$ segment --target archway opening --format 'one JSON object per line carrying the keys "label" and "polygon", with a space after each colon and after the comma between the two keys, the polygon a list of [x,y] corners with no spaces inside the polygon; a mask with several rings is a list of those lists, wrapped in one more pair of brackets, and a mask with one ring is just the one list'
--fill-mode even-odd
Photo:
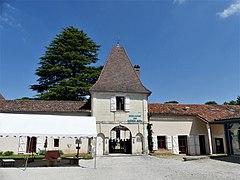
{"label": "archway opening", "polygon": [[109,147],[109,153],[116,153],[131,154],[132,152],[132,136],[131,131],[126,127],[121,125],[117,125],[119,126],[115,126],[110,132]]}

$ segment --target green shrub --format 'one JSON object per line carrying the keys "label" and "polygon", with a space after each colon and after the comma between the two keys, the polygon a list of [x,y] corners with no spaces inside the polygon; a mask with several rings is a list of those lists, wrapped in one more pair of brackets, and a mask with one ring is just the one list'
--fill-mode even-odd
{"label": "green shrub", "polygon": [[89,159],[93,159],[92,155],[89,153],[80,153],[80,158],[88,160]]}
{"label": "green shrub", "polygon": [[46,154],[46,150],[40,150],[38,154],[41,155],[45,155]]}
{"label": "green shrub", "polygon": [[59,154],[62,155],[64,154],[62,150],[59,150]]}
{"label": "green shrub", "polygon": [[0,155],[4,154],[2,153],[4,152],[0,150]]}
{"label": "green shrub", "polygon": [[12,151],[7,151],[2,154],[5,156],[11,156],[15,153]]}

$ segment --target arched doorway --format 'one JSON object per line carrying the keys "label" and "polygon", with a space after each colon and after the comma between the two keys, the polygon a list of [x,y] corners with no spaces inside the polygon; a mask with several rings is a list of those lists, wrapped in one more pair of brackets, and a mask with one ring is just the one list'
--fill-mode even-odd
{"label": "arched doorway", "polygon": [[132,138],[131,131],[126,127],[121,125],[117,125],[119,126],[115,126],[110,132],[109,147],[109,153],[118,153],[131,154],[132,152]]}

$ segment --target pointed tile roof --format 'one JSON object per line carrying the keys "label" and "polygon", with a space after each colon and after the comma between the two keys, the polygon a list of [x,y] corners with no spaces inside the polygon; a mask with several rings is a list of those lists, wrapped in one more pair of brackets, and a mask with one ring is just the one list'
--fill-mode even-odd
{"label": "pointed tile roof", "polygon": [[0,92],[0,101],[5,100],[5,99]]}
{"label": "pointed tile roof", "polygon": [[124,48],[125,47],[118,46],[114,46],[111,51],[109,56],[99,77],[97,81],[90,89],[90,91],[111,92],[118,92],[139,93],[144,93],[149,94],[152,92],[145,88],[141,82],[140,78],[134,69],[128,56]]}

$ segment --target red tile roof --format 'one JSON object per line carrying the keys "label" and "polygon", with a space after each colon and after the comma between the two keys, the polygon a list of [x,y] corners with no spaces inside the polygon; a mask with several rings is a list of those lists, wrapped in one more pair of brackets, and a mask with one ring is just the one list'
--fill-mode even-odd
{"label": "red tile roof", "polygon": [[[240,118],[240,105],[213,105],[191,104],[170,104],[148,103],[148,109],[150,114],[157,114],[180,115],[191,115],[198,116],[204,119],[209,122],[212,122],[216,120]],[[85,103],[81,101],[54,101],[32,100],[2,100],[0,103],[0,112],[23,112],[21,113],[28,112],[36,113],[38,112],[53,113],[57,112],[62,113],[73,113],[90,112],[91,106],[89,103]]]}
{"label": "red tile roof", "polygon": [[225,121],[223,122],[231,120],[236,120],[236,118],[239,122],[240,118],[240,112],[236,113],[232,115],[225,117],[215,120],[216,122],[221,121]]}
{"label": "red tile roof", "polygon": [[73,112],[90,112],[90,106],[87,106],[87,104],[81,101],[52,101],[34,100],[7,100],[3,101],[0,101],[0,112],[47,112],[45,113],[52,112],[62,112],[66,113]]}
{"label": "red tile roof", "polygon": [[213,105],[193,104],[163,104],[153,103],[149,103],[148,105],[149,113],[154,114],[165,114],[184,115],[193,115],[198,116],[210,122],[211,122],[215,120],[220,119],[238,114],[240,111],[240,105]]}
{"label": "red tile roof", "polygon": [[114,46],[111,51],[109,56],[99,77],[97,81],[90,89],[90,91],[112,92],[120,92],[139,93],[143,93],[150,94],[151,92],[146,88],[142,84],[139,76],[134,69],[128,56],[124,48],[119,46]]}

